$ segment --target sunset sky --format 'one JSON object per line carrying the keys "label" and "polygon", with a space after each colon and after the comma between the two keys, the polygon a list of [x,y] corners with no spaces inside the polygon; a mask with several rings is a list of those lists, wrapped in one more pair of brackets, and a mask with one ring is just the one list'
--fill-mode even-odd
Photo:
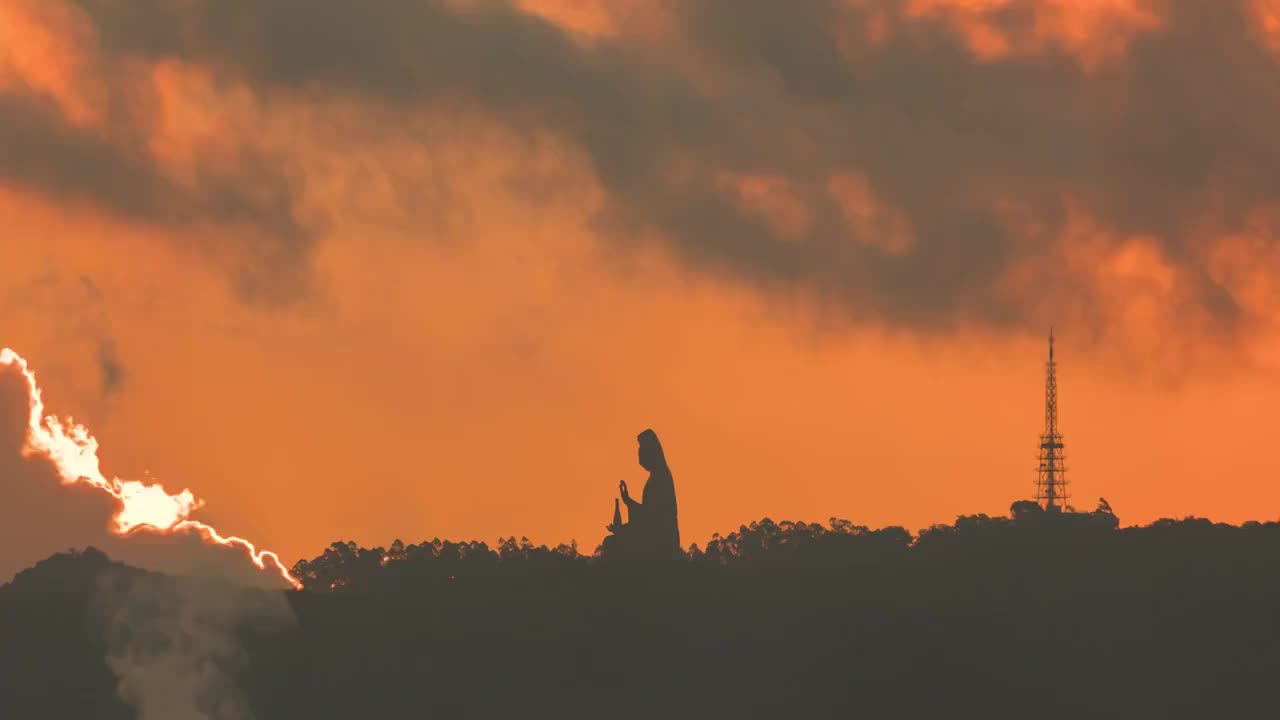
{"label": "sunset sky", "polygon": [[[83,422],[98,436],[107,473],[189,489],[208,503],[198,516],[298,561],[334,541],[527,538],[592,551],[606,531],[620,479],[642,488],[635,434],[653,427],[673,469],[685,545],[763,517],[923,527],[972,513],[1000,514],[1033,492],[1048,326],[1058,333],[1060,405],[1075,506],[1089,510],[1104,496],[1126,525],[1191,514],[1231,522],[1280,518],[1280,456],[1272,451],[1280,390],[1280,2],[1269,0],[130,0],[3,0],[0,12],[0,344],[23,353],[39,376],[50,411]],[[19,453],[27,400],[18,375],[0,374],[0,580],[55,551],[87,543],[128,554],[105,536],[111,505],[54,479],[46,465]]]}

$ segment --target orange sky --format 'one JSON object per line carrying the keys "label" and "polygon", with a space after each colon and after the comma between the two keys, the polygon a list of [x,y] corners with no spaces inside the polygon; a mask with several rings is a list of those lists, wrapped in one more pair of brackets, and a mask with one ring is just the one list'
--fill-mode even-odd
{"label": "orange sky", "polygon": [[[601,540],[620,478],[642,487],[634,435],[652,426],[662,438],[675,478],[685,544],[763,517],[923,527],[969,513],[999,514],[1034,490],[1047,325],[1059,326],[1061,417],[1076,505],[1089,510],[1104,495],[1126,525],[1191,514],[1232,522],[1280,516],[1280,460],[1268,451],[1275,392],[1273,199],[1269,188],[1231,175],[1184,212],[1194,243],[1166,239],[1164,227],[1093,196],[1074,165],[1043,195],[1021,195],[1017,184],[995,187],[982,200],[1009,230],[1014,248],[995,281],[970,305],[915,314],[909,290],[855,288],[803,276],[772,277],[730,255],[712,260],[665,236],[684,226],[658,224],[619,234],[600,222],[641,188],[619,180],[591,142],[557,130],[560,111],[500,112],[466,99],[407,109],[347,94],[340,84],[277,89],[269,79],[210,71],[199,56],[159,59],[115,50],[95,19],[57,3],[11,2],[0,13],[0,95],[47,98],[60,120],[124,153],[139,153],[168,184],[137,201],[90,182],[24,169],[0,173],[0,344],[24,353],[40,377],[49,410],[85,421],[101,441],[106,472],[189,488],[208,502],[200,517],[279,552],[289,564],[341,539],[372,545],[437,538],[492,540],[512,533],[550,544],[576,539],[587,552]],[[826,232],[817,193],[833,192],[849,245],[893,259],[928,253],[927,220],[877,164],[832,168],[741,159],[727,148],[701,158],[674,151],[663,166],[664,178],[702,177],[789,253]],[[1171,32],[1158,2],[1042,3],[1030,29],[1004,28],[989,14],[1010,3],[919,2],[864,27],[899,33],[943,21],[979,70],[1048,48],[1092,74],[1126,63],[1125,49],[1142,33]],[[519,7],[549,19],[570,45],[656,49],[689,78],[747,96],[772,82],[730,72],[694,52],[702,41],[668,5],[526,1]],[[70,489],[0,503],[1,576],[99,532]],[[289,190],[289,212],[306,239],[286,245],[266,220],[276,180]],[[1207,276],[1228,294],[1241,322],[1223,324],[1202,288]],[[233,178],[249,212],[226,216],[214,181]],[[665,196],[625,205],[625,226],[660,208]],[[103,382],[104,352],[124,369],[119,383]],[[1038,212],[1047,196],[1062,197],[1060,217]],[[871,1],[834,3],[852,13],[885,7]],[[162,193],[195,200],[168,214]],[[1265,21],[1248,26],[1265,48]],[[874,38],[848,52],[877,53]],[[1245,206],[1248,222],[1224,221]]]}

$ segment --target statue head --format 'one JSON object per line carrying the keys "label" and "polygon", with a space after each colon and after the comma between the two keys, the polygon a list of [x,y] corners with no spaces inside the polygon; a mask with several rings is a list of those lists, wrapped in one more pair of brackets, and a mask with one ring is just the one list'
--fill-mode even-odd
{"label": "statue head", "polygon": [[647,429],[637,436],[639,445],[638,454],[639,464],[645,469],[652,472],[660,468],[664,468],[666,464],[664,454],[656,433],[651,429]]}

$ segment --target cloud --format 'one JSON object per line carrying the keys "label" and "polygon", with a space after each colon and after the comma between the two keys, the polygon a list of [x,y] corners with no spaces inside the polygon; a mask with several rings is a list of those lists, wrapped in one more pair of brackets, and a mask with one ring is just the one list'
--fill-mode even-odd
{"label": "cloud", "polygon": [[[253,299],[271,301],[293,298],[301,288],[291,284],[281,284],[278,279],[297,280],[296,265],[303,263],[313,238],[292,213],[293,192],[288,181],[271,163],[244,147],[233,172],[218,171],[205,164],[197,165],[194,178],[181,182],[151,154],[142,137],[113,135],[106,129],[75,126],[68,123],[50,99],[23,93],[0,93],[0,152],[6,159],[0,166],[0,181],[37,191],[62,202],[91,204],[121,215],[171,229],[183,244],[193,242],[186,231],[208,223],[240,229],[252,267],[272,273],[273,285],[261,284],[248,274],[242,289]],[[126,113],[112,123],[126,126],[141,120]]]}
{"label": "cloud", "polygon": [[[59,203],[90,206],[165,230],[175,244],[212,263],[233,259],[238,287],[247,299],[270,304],[293,300],[305,292],[305,268],[315,231],[298,217],[293,206],[299,184],[280,154],[258,150],[254,138],[239,131],[222,135],[217,143],[197,132],[177,141],[185,145],[176,159],[169,150],[185,119],[172,107],[185,101],[196,105],[199,99],[171,97],[171,70],[103,51],[90,24],[87,31],[66,2],[39,4],[16,0],[0,16],[15,31],[0,65],[0,184],[38,193]],[[51,83],[46,74],[64,78]]]}
{"label": "cloud", "polygon": [[18,571],[54,553],[71,548],[98,547],[115,560],[156,571],[218,579],[245,587],[278,588],[281,580],[272,573],[259,571],[241,550],[204,544],[194,535],[163,535],[139,531],[123,538],[108,529],[117,507],[112,497],[83,485],[64,485],[48,457],[25,453],[29,400],[25,381],[15,368],[0,365],[0,583],[6,582]]}
{"label": "cloud", "polygon": [[127,371],[120,357],[116,342],[109,329],[105,300],[101,291],[90,277],[81,276],[79,283],[85,297],[92,302],[96,312],[96,326],[101,329],[97,336],[97,350],[96,355],[102,392],[104,396],[109,396],[118,391],[126,379]]}
{"label": "cloud", "polygon": [[[324,108],[341,101],[367,107],[371,124],[388,129],[424,111],[483,116],[517,134],[554,134],[580,154],[607,199],[595,230],[621,249],[655,239],[695,271],[839,308],[850,318],[927,329],[974,323],[1014,329],[1056,321],[1106,332],[1133,331],[1123,320],[1135,304],[1163,308],[1152,327],[1184,334],[1213,332],[1229,339],[1268,323],[1262,303],[1242,301],[1246,281],[1214,265],[1222,238],[1258,230],[1257,214],[1275,212],[1280,182],[1280,94],[1275,56],[1248,3],[1176,0],[1156,5],[1119,1],[1084,6],[1050,0],[1008,0],[975,6],[955,1],[819,0],[781,5],[767,0],[705,0],[651,4],[667,21],[662,36],[611,35],[589,39],[508,3],[473,0],[347,3],[340,0],[194,0],[187,2],[77,0],[104,55],[120,63],[181,63],[212,69],[224,82],[244,84],[261,101]],[[288,212],[297,181],[271,171],[289,163],[258,144],[232,174],[207,173],[193,190],[175,191],[136,143],[108,144],[52,122],[53,110],[24,98],[2,128],[53,158],[14,163],[10,179],[57,192],[85,194],[120,210],[177,222],[205,216],[253,223],[275,244],[278,269],[303,262],[316,237]],[[242,188],[263,178],[274,191],[265,202]],[[1168,270],[1166,285],[1135,282],[1132,276]],[[70,170],[86,161],[111,170],[81,174]],[[1143,257],[1129,274],[1105,270]],[[1272,249],[1277,241],[1270,233],[1251,238]]]}
{"label": "cloud", "polygon": [[53,553],[72,547],[102,546],[111,541],[106,526],[113,509],[110,499],[80,488],[62,487],[56,471],[48,459],[24,456],[22,450],[25,440],[27,401],[25,383],[16,372],[0,368],[0,583],[8,581],[16,572]]}
{"label": "cloud", "polygon": [[30,282],[13,284],[0,294],[0,312],[7,316],[39,317],[39,322],[32,323],[44,338],[42,343],[72,351],[67,356],[93,358],[92,368],[69,370],[55,369],[54,377],[88,375],[96,377],[100,398],[108,402],[123,386],[128,376],[128,370],[121,355],[113,330],[107,300],[94,280],[86,276],[69,276],[53,270],[34,276]]}

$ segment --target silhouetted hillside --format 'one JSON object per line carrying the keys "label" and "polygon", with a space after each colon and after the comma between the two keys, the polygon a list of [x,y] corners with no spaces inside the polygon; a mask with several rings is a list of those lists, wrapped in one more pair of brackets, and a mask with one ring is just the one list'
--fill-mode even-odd
{"label": "silhouetted hillside", "polygon": [[[509,538],[497,544],[441,542],[367,549],[341,542],[295,568],[308,589],[286,595],[297,622],[276,627],[219,614],[234,631],[234,653],[215,643],[230,668],[222,681],[242,689],[258,720],[305,718],[499,717],[759,717],[799,715],[897,717],[1264,717],[1274,714],[1273,682],[1280,643],[1280,523],[1249,523],[1239,528],[1191,518],[1120,530],[1109,512],[1051,515],[1017,505],[1011,518],[967,516],[913,535],[898,527],[873,530],[836,519],[825,525],[762,520],[712,540],[669,568],[636,570],[581,555],[575,547],[546,548]],[[105,661],[121,627],[108,623],[102,609],[128,595],[132,622],[141,622],[183,595],[180,581],[125,568],[92,551],[53,556],[0,588],[0,716],[7,718],[127,718],[133,712],[114,697],[115,680]],[[235,606],[272,594],[239,590]],[[127,594],[139,582],[166,590]]]}

